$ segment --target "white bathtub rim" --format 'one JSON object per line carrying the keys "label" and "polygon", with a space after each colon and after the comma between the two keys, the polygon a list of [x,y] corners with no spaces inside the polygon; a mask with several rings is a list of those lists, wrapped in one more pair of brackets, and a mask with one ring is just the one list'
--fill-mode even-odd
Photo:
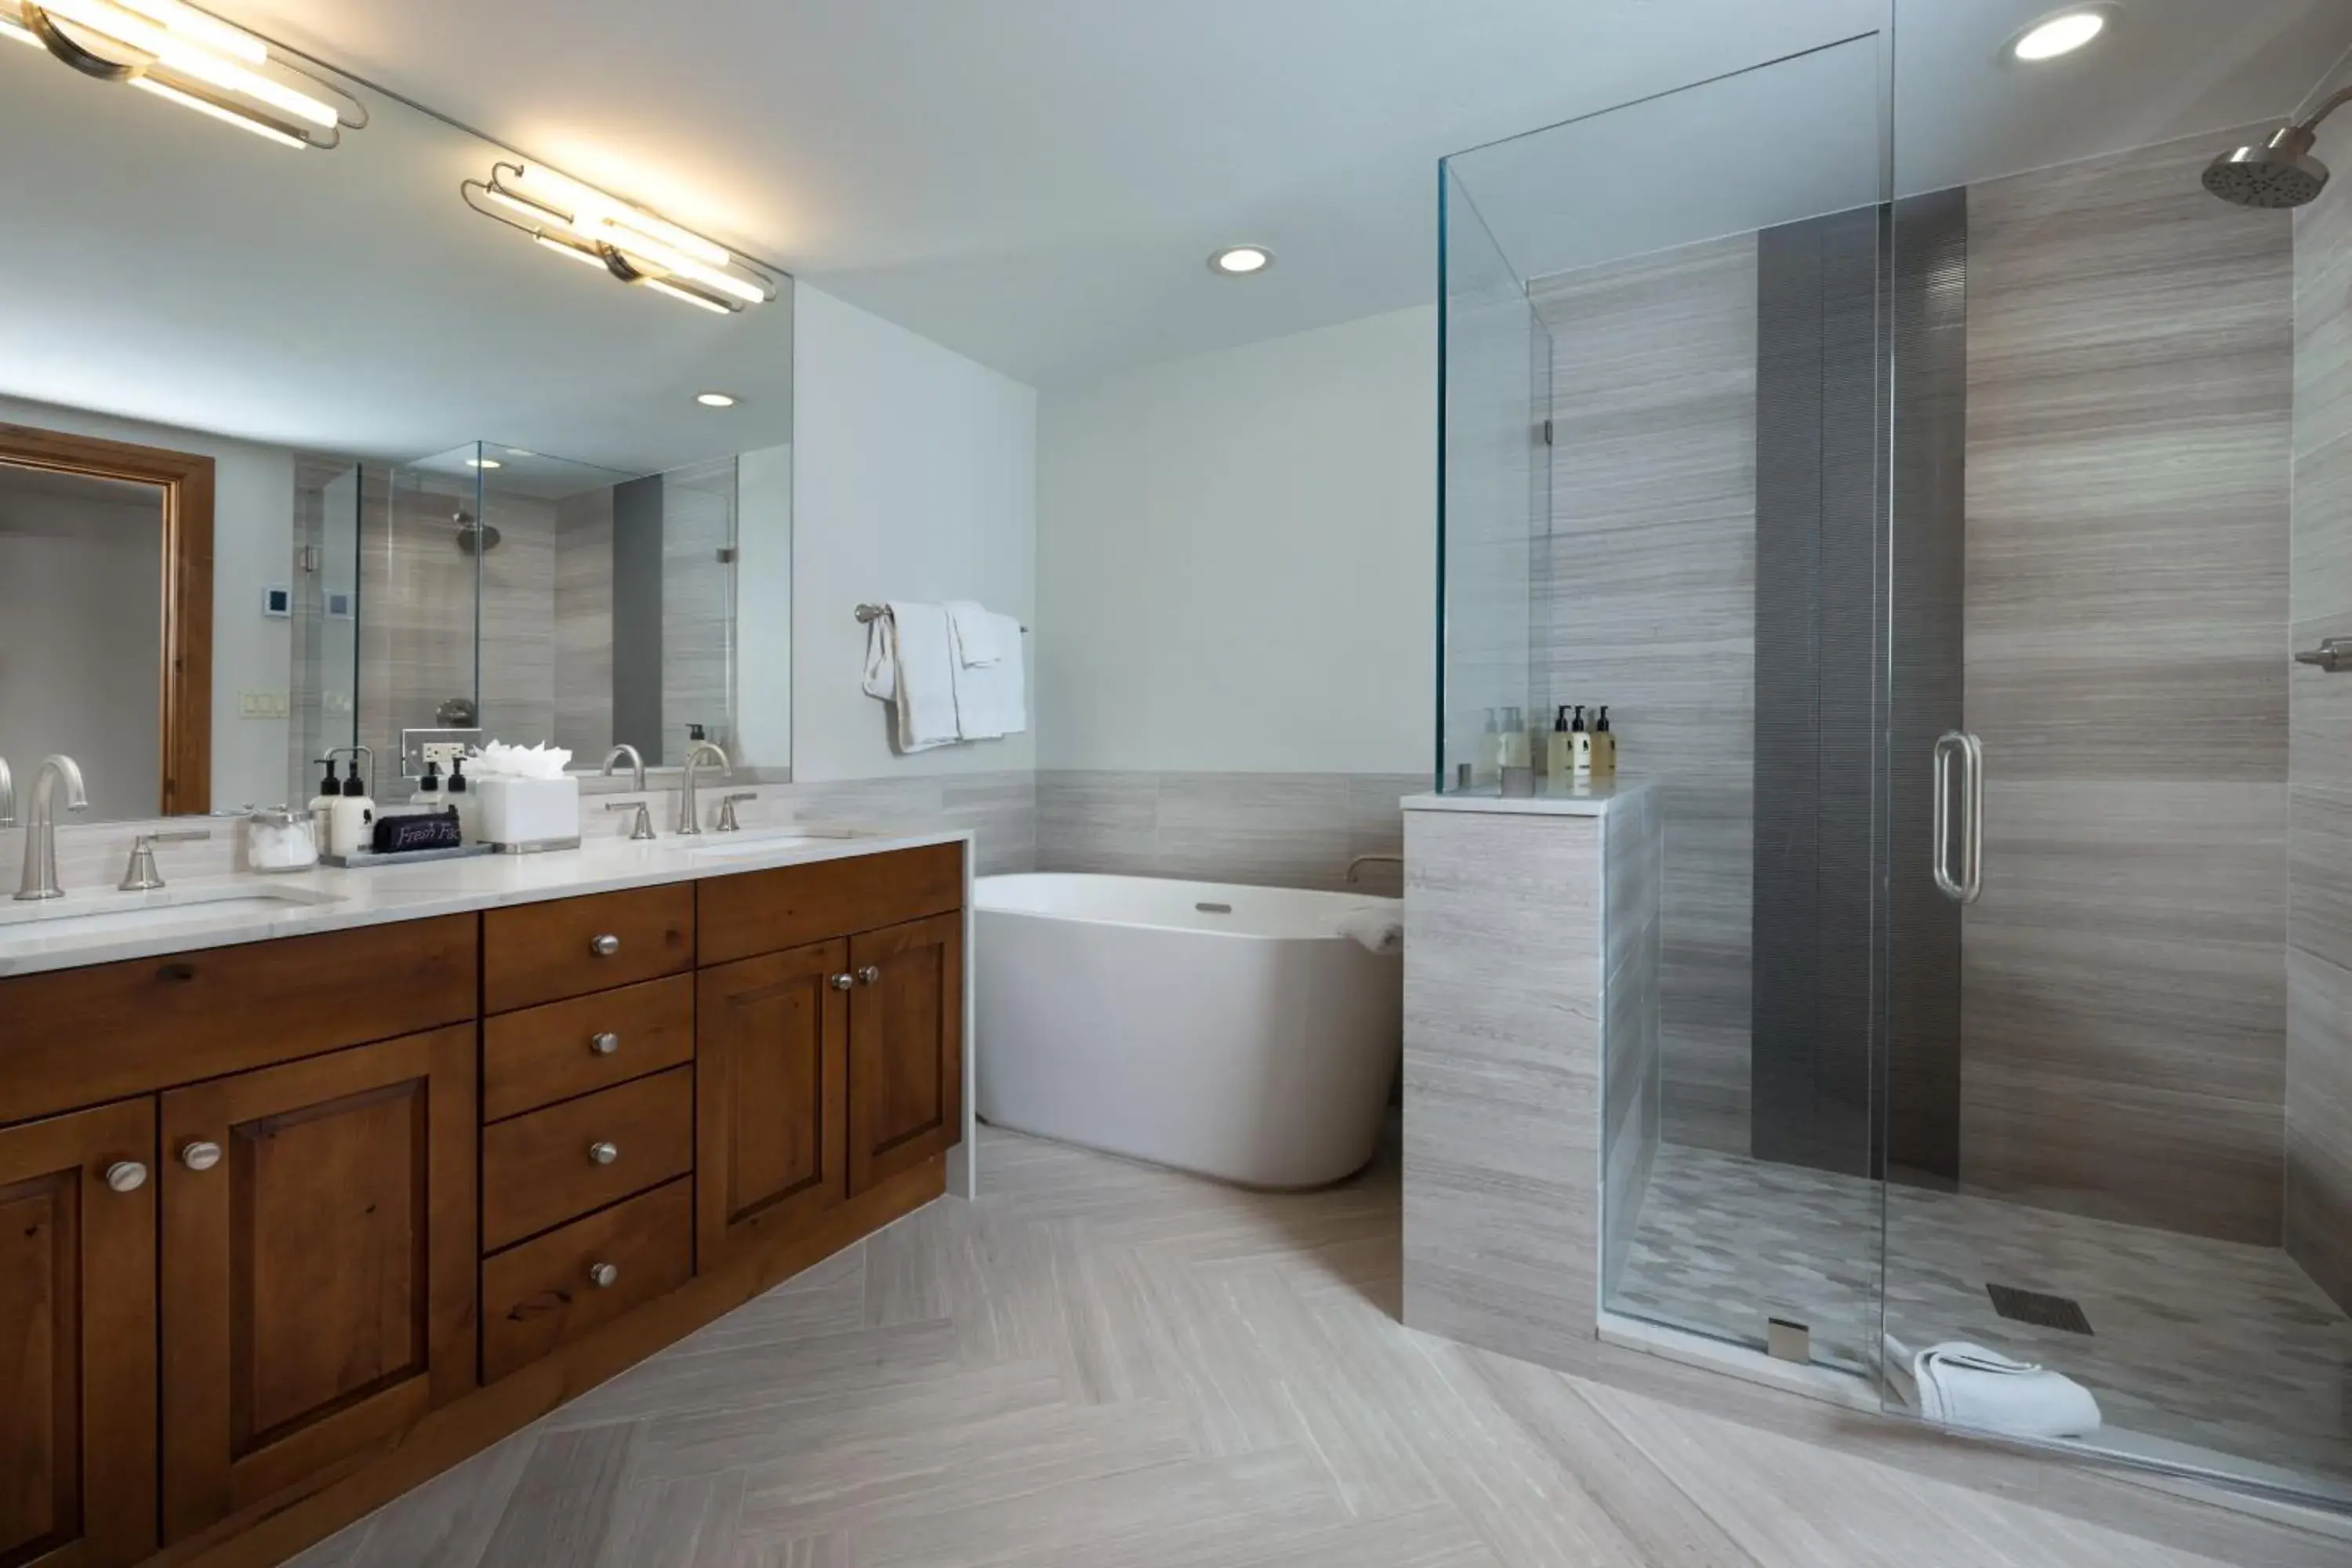
{"label": "white bathtub rim", "polygon": [[[976,915],[1106,926],[1232,940],[1264,942],[1354,941],[1340,926],[1350,916],[1369,910],[1402,916],[1402,899],[1370,893],[1255,884],[1217,883],[1116,873],[1038,872],[1001,874],[974,879],[973,909]],[[1049,879],[1096,885],[1147,886],[1164,891],[1172,900],[1195,905],[1206,902],[1232,903],[1270,897],[1323,907],[1328,929],[1270,931],[1203,923],[1187,924],[1124,913],[1088,912],[1080,909],[1034,909],[989,903],[990,884],[1033,883]],[[1183,913],[1207,913],[1188,908]]]}

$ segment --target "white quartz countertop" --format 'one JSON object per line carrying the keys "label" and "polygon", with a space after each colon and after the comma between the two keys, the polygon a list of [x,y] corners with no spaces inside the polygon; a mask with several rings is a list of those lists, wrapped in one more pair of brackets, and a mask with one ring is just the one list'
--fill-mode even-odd
{"label": "white quartz countertop", "polygon": [[496,855],[363,869],[186,879],[148,894],[69,889],[66,898],[40,903],[0,903],[0,976],[8,976],[657,885],[971,839],[971,831],[882,832],[799,827],[643,842],[599,838],[572,850],[525,856]]}
{"label": "white quartz countertop", "polygon": [[1580,786],[1560,794],[1538,793],[1532,796],[1503,797],[1493,788],[1465,792],[1442,794],[1427,793],[1405,797],[1401,804],[1405,811],[1442,811],[1535,816],[1594,817],[1605,816],[1613,807],[1656,787],[1652,780],[1622,780],[1608,784]]}

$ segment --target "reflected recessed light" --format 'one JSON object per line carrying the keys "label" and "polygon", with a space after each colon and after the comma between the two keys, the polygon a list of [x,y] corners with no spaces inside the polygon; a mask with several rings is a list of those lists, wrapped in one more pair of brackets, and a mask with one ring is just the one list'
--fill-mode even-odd
{"label": "reflected recessed light", "polygon": [[1209,258],[1208,264],[1213,271],[1230,276],[1245,276],[1260,272],[1270,267],[1275,259],[1272,252],[1263,246],[1245,244],[1224,247],[1215,252]]}
{"label": "reflected recessed light", "polygon": [[506,448],[509,456],[527,458],[537,455],[533,452],[520,448],[509,447]]}
{"label": "reflected recessed light", "polygon": [[2027,62],[2040,62],[2067,55],[2091,43],[2105,31],[2112,18],[2112,6],[2098,5],[2074,8],[2047,16],[2014,37],[2008,52],[2016,59]]}
{"label": "reflected recessed light", "polygon": [[702,406],[718,409],[733,407],[738,400],[732,395],[717,392],[706,392],[697,395],[695,401]]}
{"label": "reflected recessed light", "polygon": [[478,469],[498,469],[503,466],[499,459],[476,458],[464,460],[467,467]]}

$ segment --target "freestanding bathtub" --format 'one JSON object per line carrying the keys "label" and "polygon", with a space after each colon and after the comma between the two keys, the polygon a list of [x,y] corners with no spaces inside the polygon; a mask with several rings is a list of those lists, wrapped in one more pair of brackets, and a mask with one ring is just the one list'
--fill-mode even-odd
{"label": "freestanding bathtub", "polygon": [[1334,1183],[1365,1165],[1374,1153],[1401,1051],[1402,962],[1340,933],[1342,918],[1367,906],[1401,914],[1398,900],[1354,895],[1097,875],[1033,874],[985,877],[975,882],[976,1098],[980,1117],[999,1126],[1262,1188],[1298,1188]]}

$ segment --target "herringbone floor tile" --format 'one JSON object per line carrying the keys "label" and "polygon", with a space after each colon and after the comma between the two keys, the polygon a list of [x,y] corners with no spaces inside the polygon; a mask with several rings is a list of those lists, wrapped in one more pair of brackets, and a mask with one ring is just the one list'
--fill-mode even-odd
{"label": "herringbone floor tile", "polygon": [[2027,1460],[1953,1458],[1930,1437],[1639,1359],[1629,1375],[1566,1376],[1412,1333],[1397,1323],[1398,1199],[1391,1163],[1325,1194],[1256,1194],[1008,1134],[985,1133],[982,1202],[942,1201],[800,1277],[310,1551],[299,1568],[1543,1568],[1560,1563],[1626,1568],[2059,1568],[2111,1563],[2168,1568],[2250,1562],[2304,1568],[2352,1560],[2346,1542],[2206,1509],[2124,1482],[2063,1509],[2019,1500],[2046,1472]]}

